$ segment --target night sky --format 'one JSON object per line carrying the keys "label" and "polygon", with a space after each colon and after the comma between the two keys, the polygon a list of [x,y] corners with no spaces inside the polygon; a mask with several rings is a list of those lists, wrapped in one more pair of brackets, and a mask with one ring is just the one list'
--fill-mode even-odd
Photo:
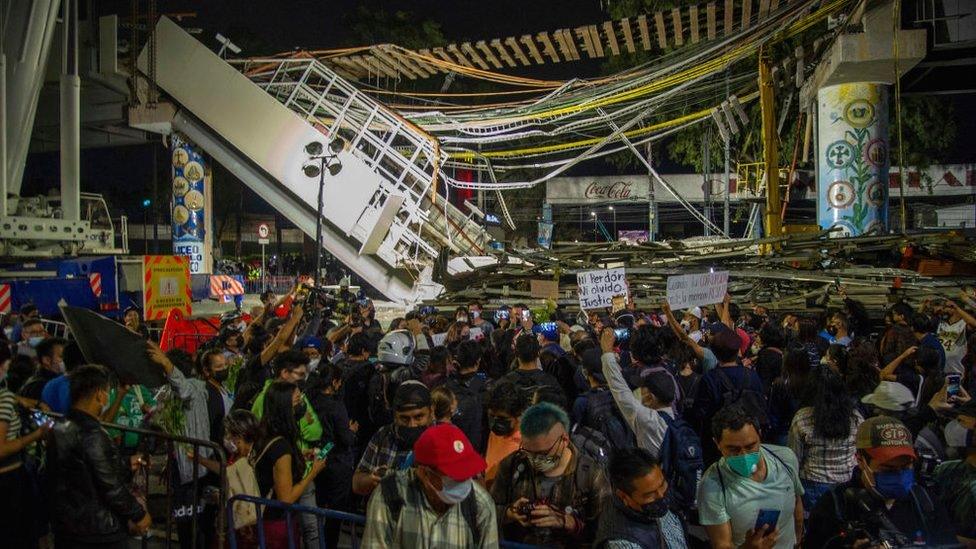
{"label": "night sky", "polygon": [[[615,0],[488,0],[412,0],[408,2],[339,0],[319,1],[210,1],[203,2],[183,1],[159,1],[159,13],[196,12],[196,17],[184,20],[184,26],[203,29],[197,38],[217,49],[216,32],[222,33],[243,48],[242,56],[253,56],[297,49],[322,49],[363,45],[350,29],[352,20],[350,15],[359,5],[390,12],[410,11],[417,20],[431,19],[439,23],[441,32],[448,42],[489,39],[596,23],[607,20],[606,3]],[[140,215],[139,203],[150,193],[152,175],[152,145],[84,151],[82,159],[83,190],[108,193],[117,208],[125,208],[130,215]],[[957,144],[954,150],[944,152],[946,162],[976,162],[976,154],[965,137],[976,134],[976,103],[972,94],[940,96],[942,100],[952,103],[959,115]],[[31,155],[25,174],[24,195],[33,194],[58,185],[58,156],[54,154]],[[556,79],[594,76],[599,69],[598,63],[551,63],[522,75]],[[958,66],[947,73],[934,72],[916,87],[927,90],[958,86],[945,75],[960,74]],[[118,13],[127,18],[131,7],[128,1],[95,1],[95,14]],[[614,173],[603,163],[581,165],[573,174]],[[247,193],[248,210],[265,209],[256,197]],[[161,186],[165,186],[168,168],[163,162],[159,171]],[[967,74],[976,74],[969,66]],[[120,28],[120,36],[128,32]]]}

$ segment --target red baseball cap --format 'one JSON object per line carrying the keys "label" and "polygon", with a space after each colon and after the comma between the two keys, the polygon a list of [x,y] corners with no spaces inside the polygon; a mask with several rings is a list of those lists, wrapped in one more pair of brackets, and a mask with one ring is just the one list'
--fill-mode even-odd
{"label": "red baseball cap", "polygon": [[424,431],[414,445],[414,463],[432,468],[456,481],[464,481],[472,478],[486,469],[486,462],[474,449],[469,440],[459,428],[450,423],[431,426]]}

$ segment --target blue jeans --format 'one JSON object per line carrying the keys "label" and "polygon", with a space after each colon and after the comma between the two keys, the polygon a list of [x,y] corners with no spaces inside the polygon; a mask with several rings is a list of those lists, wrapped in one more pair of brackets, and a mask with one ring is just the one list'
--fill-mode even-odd
{"label": "blue jeans", "polygon": [[836,485],[832,483],[822,483],[801,478],[801,483],[804,489],[804,493],[802,497],[804,508],[804,516],[808,517],[810,513],[820,498],[832,488]]}

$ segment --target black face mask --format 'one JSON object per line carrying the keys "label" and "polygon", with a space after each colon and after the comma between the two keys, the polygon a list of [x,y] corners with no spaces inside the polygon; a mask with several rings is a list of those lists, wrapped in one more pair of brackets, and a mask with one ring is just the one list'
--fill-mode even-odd
{"label": "black face mask", "polygon": [[641,510],[642,514],[649,518],[658,519],[664,516],[668,511],[668,498],[666,497],[650,503],[642,505]]}
{"label": "black face mask", "polygon": [[213,372],[213,379],[218,382],[222,383],[228,379],[229,371],[226,369]]}
{"label": "black face mask", "polygon": [[828,332],[831,336],[835,336],[837,334],[838,330],[835,326],[830,326],[826,328],[827,334]]}
{"label": "black face mask", "polygon": [[407,426],[394,425],[394,434],[399,445],[403,448],[410,448],[412,449],[416,441],[427,428],[427,426],[405,427]]}
{"label": "black face mask", "polygon": [[498,436],[509,436],[514,430],[513,420],[496,417],[490,420],[489,426],[491,431]]}
{"label": "black face mask", "polygon": [[304,402],[300,402],[299,404],[294,407],[294,414],[296,421],[300,421],[306,414],[307,408]]}

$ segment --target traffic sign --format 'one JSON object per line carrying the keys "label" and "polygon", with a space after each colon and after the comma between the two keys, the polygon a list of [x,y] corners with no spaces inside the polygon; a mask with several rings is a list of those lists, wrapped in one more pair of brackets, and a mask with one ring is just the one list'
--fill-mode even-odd
{"label": "traffic sign", "polygon": [[268,225],[262,222],[258,227],[258,237],[261,239],[268,239],[270,234],[270,230]]}

